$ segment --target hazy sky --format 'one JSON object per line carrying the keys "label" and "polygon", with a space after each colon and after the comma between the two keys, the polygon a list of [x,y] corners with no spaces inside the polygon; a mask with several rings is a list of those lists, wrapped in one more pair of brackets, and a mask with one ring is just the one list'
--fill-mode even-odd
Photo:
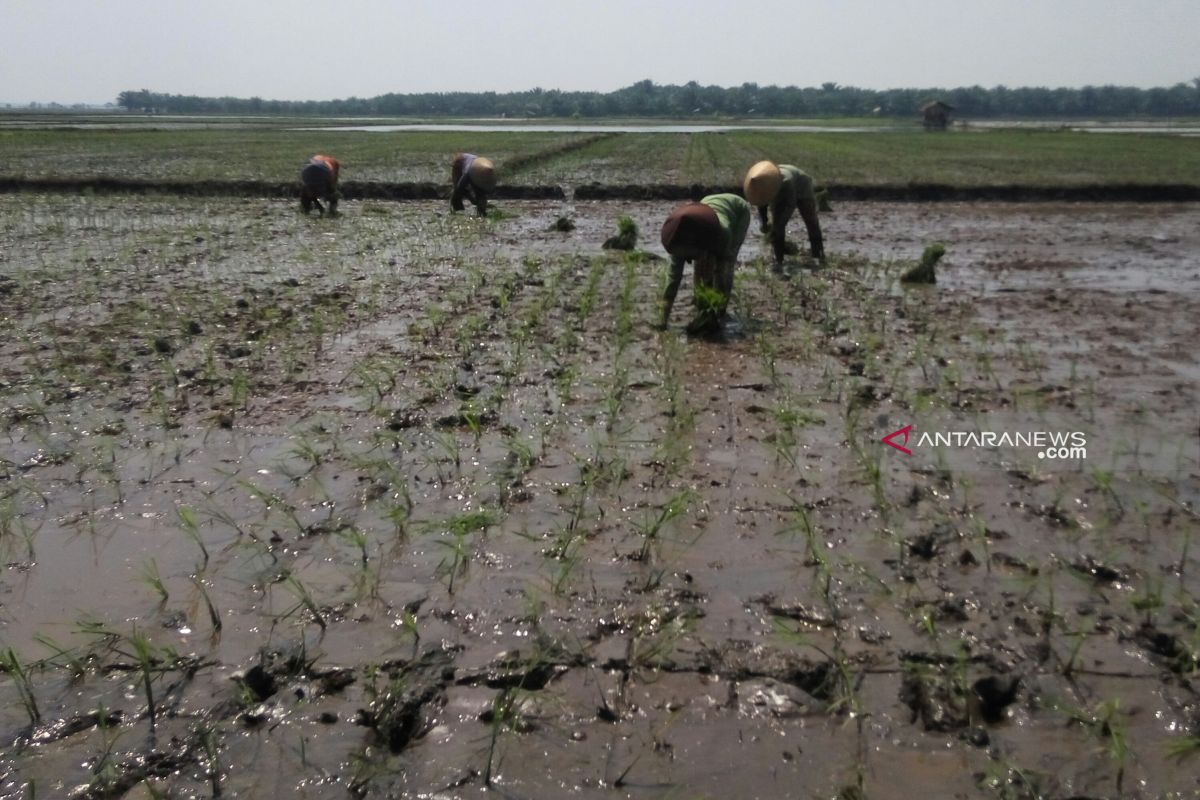
{"label": "hazy sky", "polygon": [[124,89],[148,89],[178,94],[252,96],[276,99],[327,99],[397,92],[547,88],[609,91],[645,78],[661,83],[818,85],[827,81],[870,88],[984,86],[1170,85],[1200,77],[1200,0],[777,0],[661,2],[650,0],[347,0],[314,4],[295,0],[0,0],[5,39],[0,51],[0,102],[108,102]]}

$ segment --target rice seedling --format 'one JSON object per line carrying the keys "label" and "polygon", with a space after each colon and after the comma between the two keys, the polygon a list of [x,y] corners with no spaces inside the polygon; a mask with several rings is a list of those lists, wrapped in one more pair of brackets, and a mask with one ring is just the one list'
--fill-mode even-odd
{"label": "rice seedling", "polygon": [[[452,431],[433,432],[430,437],[436,449],[442,453],[444,460],[454,465],[454,473],[456,477],[461,475],[462,462],[460,446],[457,435]],[[439,479],[442,483],[446,483],[439,466],[438,471]],[[440,465],[443,459],[436,459],[435,463]]]}
{"label": "rice seedling", "polygon": [[1066,661],[1062,665],[1062,673],[1066,676],[1071,676],[1075,670],[1080,653],[1089,636],[1095,630],[1095,622],[1089,620],[1082,623],[1077,630],[1068,633],[1072,641],[1072,645]]}
{"label": "rice seedling", "polygon": [[618,420],[628,387],[628,368],[623,364],[615,367],[612,373],[610,382],[606,386],[604,401],[605,413],[605,429],[609,434],[613,432]]}
{"label": "rice seedling", "polygon": [[570,364],[556,368],[553,379],[555,391],[561,405],[570,404],[573,400],[573,388],[579,376],[579,368],[574,364]]}
{"label": "rice seedling", "polygon": [[97,728],[101,735],[103,746],[101,752],[92,761],[90,768],[92,779],[88,788],[105,796],[112,792],[117,786],[119,779],[119,766],[114,756],[117,744],[122,735],[121,731],[113,732],[113,716],[101,703],[96,711]]}
{"label": "rice seedling", "polygon": [[1189,735],[1173,739],[1168,742],[1166,749],[1168,757],[1180,762],[1189,761],[1200,753],[1200,735]]}
{"label": "rice seedling", "polygon": [[393,532],[398,539],[407,536],[408,525],[413,509],[413,502],[408,492],[407,482],[399,484],[400,490],[392,495],[390,499],[386,501],[383,513],[384,518],[393,525]]}
{"label": "rice seedling", "polygon": [[463,421],[472,435],[476,450],[478,450],[483,431],[483,420],[484,412],[479,404],[473,400],[463,404],[460,411],[460,415]]}
{"label": "rice seedling", "polygon": [[856,671],[853,662],[843,648],[840,634],[835,627],[831,651],[812,641],[811,636],[798,627],[790,627],[784,618],[772,617],[772,627],[774,634],[784,641],[795,646],[810,648],[822,656],[829,666],[820,685],[814,694],[826,700],[825,713],[832,715],[845,714],[855,718],[863,716],[864,710],[861,691],[862,684],[866,676],[865,671]]}
{"label": "rice seedling", "polygon": [[359,553],[359,559],[360,565],[363,570],[367,569],[369,561],[367,533],[358,528],[350,527],[339,531],[337,535],[356,548]]}
{"label": "rice seedling", "polygon": [[808,564],[815,566],[827,563],[824,545],[819,530],[813,522],[805,503],[790,495],[785,495],[790,509],[791,523],[776,534],[782,536],[795,536],[798,532],[804,536]]}
{"label": "rice seedling", "polygon": [[205,756],[204,765],[209,781],[212,798],[218,798],[222,796],[221,779],[223,773],[220,762],[220,749],[218,735],[216,730],[211,724],[204,724],[199,733],[199,739]]}
{"label": "rice seedling", "polygon": [[487,760],[484,772],[484,784],[488,787],[493,786],[493,769],[498,766],[497,755],[497,747],[501,734],[506,730],[513,730],[517,728],[519,723],[519,692],[514,688],[510,687],[502,690],[494,699],[488,714],[490,730]]}
{"label": "rice seedling", "polygon": [[650,608],[638,616],[633,626],[626,650],[626,662],[631,670],[660,669],[670,658],[684,637],[692,631],[695,622],[692,617],[677,610]]}
{"label": "rice seedling", "polygon": [[159,596],[160,600],[159,604],[160,608],[168,602],[170,595],[160,576],[157,564],[155,559],[151,558],[149,561],[143,562],[141,576],[142,581],[155,590]]}
{"label": "rice seedling", "polygon": [[792,403],[792,398],[786,396],[783,403],[772,412],[779,429],[771,438],[771,444],[777,455],[789,464],[794,471],[800,469],[797,450],[799,442],[797,436],[798,429],[821,422],[819,417],[804,409],[797,409]]}
{"label": "rice seedling", "polygon": [[213,631],[213,637],[218,636],[223,627],[223,623],[219,612],[212,600],[207,590],[204,580],[197,576],[192,576],[191,581],[198,591],[205,604]]}
{"label": "rice seedling", "polygon": [[609,262],[602,258],[595,258],[590,261],[590,266],[585,285],[580,297],[576,310],[576,321],[580,328],[584,325],[594,310],[599,294],[600,286],[609,268]]}
{"label": "rice seedling", "polygon": [[637,278],[640,261],[627,255],[623,261],[622,272],[622,282],[618,302],[617,315],[615,327],[615,340],[616,348],[613,361],[619,361],[632,340],[634,327],[633,318],[633,312],[636,307],[633,294],[637,284]]}
{"label": "rice seedling", "polygon": [[7,648],[0,652],[0,669],[7,673],[12,680],[17,691],[20,702],[30,720],[31,725],[36,726],[41,720],[41,714],[37,701],[31,677],[25,665],[13,648]]}
{"label": "rice seedling", "polygon": [[[242,528],[240,523],[234,518],[230,512],[215,502],[213,498],[214,493],[207,496],[205,506],[202,513],[212,521],[220,522],[235,531],[239,539],[247,534]],[[206,550],[202,548],[202,555],[206,554]],[[204,563],[207,564],[207,555]],[[203,544],[201,540],[198,544]]]}
{"label": "rice seedling", "polygon": [[1143,624],[1147,626],[1154,626],[1156,613],[1165,607],[1163,580],[1152,575],[1147,577],[1142,589],[1131,601],[1133,608],[1144,613]]}
{"label": "rice seedling", "polygon": [[413,648],[411,657],[416,658],[418,651],[421,637],[415,613],[410,607],[406,607],[401,610],[401,614],[397,621],[399,629],[412,640]]}
{"label": "rice seedling", "polygon": [[142,681],[142,685],[147,703],[147,712],[152,732],[156,730],[157,714],[155,699],[152,684],[153,673],[157,666],[156,649],[147,637],[135,628],[127,638],[139,667]]}
{"label": "rice seedling", "polygon": [[874,505],[882,520],[886,522],[889,517],[892,506],[886,490],[882,458],[882,445],[873,438],[865,446],[861,440],[858,425],[859,411],[850,409],[843,416],[847,434],[847,440],[857,460],[861,474],[871,488]]}
{"label": "rice seedling", "polygon": [[176,506],[176,512],[177,524],[184,532],[197,546],[201,552],[202,558],[201,572],[207,569],[210,557],[207,548],[199,531],[199,521],[194,509],[188,506]]}
{"label": "rice seedling", "polygon": [[247,491],[251,497],[259,501],[263,506],[264,518],[274,509],[279,509],[301,537],[305,533],[306,527],[300,519],[296,508],[285,500],[282,496],[261,487],[251,481],[243,479],[237,479],[237,484]]}
{"label": "rice seedling", "polygon": [[438,567],[439,574],[448,578],[447,589],[450,594],[454,595],[456,579],[465,574],[471,559],[471,535],[478,532],[484,532],[499,521],[499,516],[492,511],[480,510],[455,515],[444,520],[427,524],[430,530],[444,531],[450,535],[450,541],[439,540],[437,544],[449,551]]}
{"label": "rice seedling", "polygon": [[375,412],[388,396],[395,390],[397,382],[397,370],[389,357],[376,354],[372,354],[355,363],[346,379],[353,378],[357,383],[357,387],[364,396],[364,411]]}
{"label": "rice seedling", "polygon": [[322,611],[311,594],[303,583],[291,573],[287,573],[284,579],[284,585],[298,600],[297,605],[281,616],[286,618],[301,609],[306,609],[323,633],[327,628],[327,623]]}
{"label": "rice seedling", "polygon": [[1067,711],[1071,722],[1082,726],[1101,743],[1101,750],[1114,770],[1115,788],[1119,796],[1123,791],[1125,770],[1130,754],[1128,723],[1126,713],[1122,711],[1120,701],[1115,699],[1100,702],[1090,709],[1073,709],[1060,705],[1059,709]]}
{"label": "rice seedling", "polygon": [[764,333],[760,332],[755,338],[760,360],[772,386],[778,389],[783,388],[777,366],[778,353],[773,341]]}
{"label": "rice seedling", "polygon": [[1095,469],[1091,471],[1091,479],[1096,488],[1106,499],[1115,504],[1118,516],[1124,515],[1124,507],[1119,496],[1117,494],[1113,485],[1116,474],[1114,470]]}
{"label": "rice seedling", "polygon": [[88,662],[93,658],[89,652],[84,658],[76,654],[73,649],[64,646],[45,633],[39,632],[34,635],[34,640],[51,651],[51,656],[44,661],[52,666],[66,670],[73,682],[81,680],[88,674]]}
{"label": "rice seedling", "polygon": [[558,542],[547,552],[547,556],[555,560],[556,565],[549,581],[550,590],[555,597],[562,597],[567,593],[576,570],[584,562],[583,545],[585,537],[564,531]]}
{"label": "rice seedling", "polygon": [[696,499],[695,493],[690,489],[684,489],[668,499],[665,503],[643,515],[642,520],[631,522],[642,540],[637,556],[638,561],[648,562],[652,554],[657,553],[661,545],[663,529],[668,523],[684,514],[688,508]]}

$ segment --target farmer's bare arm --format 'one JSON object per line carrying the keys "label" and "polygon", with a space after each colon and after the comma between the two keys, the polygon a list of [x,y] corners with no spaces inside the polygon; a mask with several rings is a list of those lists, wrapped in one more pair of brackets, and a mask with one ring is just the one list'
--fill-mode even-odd
{"label": "farmer's bare arm", "polygon": [[662,329],[667,326],[672,308],[682,280],[685,262],[683,258],[676,256],[672,256],[670,264],[670,269],[668,282],[664,292],[662,303],[661,325]]}

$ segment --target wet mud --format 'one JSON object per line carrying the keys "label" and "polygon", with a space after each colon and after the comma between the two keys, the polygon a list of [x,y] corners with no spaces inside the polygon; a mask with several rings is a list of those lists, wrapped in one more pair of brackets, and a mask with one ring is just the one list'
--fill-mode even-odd
{"label": "wet mud", "polygon": [[[832,201],[909,202],[1010,202],[1029,203],[1052,202],[1171,203],[1200,201],[1200,187],[1184,184],[1106,184],[1071,186],[1004,185],[963,187],[944,184],[840,184],[827,187]],[[209,181],[177,181],[152,179],[84,178],[7,178],[0,178],[0,193],[49,192],[103,194],[166,194],[207,197],[286,197],[298,194],[296,184],[288,182],[217,180]],[[579,200],[697,200],[709,194],[728,192],[741,193],[738,186],[691,184],[615,184],[587,183],[572,187],[558,185],[501,183],[493,195],[503,199],[564,199],[567,195]],[[421,200],[447,197],[450,189],[445,185],[433,182],[346,182],[339,187],[345,199]],[[609,137],[598,136],[539,152],[531,156],[509,159],[504,168],[515,175],[550,159],[575,151]]]}
{"label": "wet mud", "polygon": [[[0,797],[912,797],[1192,797],[1200,788],[1198,549],[1200,486],[1200,374],[1193,322],[1200,317],[1200,207],[1193,204],[838,203],[822,220],[830,260],[820,266],[800,253],[772,272],[769,243],[753,234],[743,249],[729,320],[715,337],[687,337],[690,291],[684,286],[667,331],[654,328],[664,269],[656,234],[672,203],[591,201],[507,200],[489,220],[449,213],[443,202],[346,201],[338,219],[302,218],[288,199],[22,194],[0,198]],[[1087,450],[1048,460],[1024,445],[922,446],[921,432],[1080,431]],[[902,287],[898,278],[934,240],[946,246],[936,286]],[[643,250],[615,253],[600,247],[622,214],[637,222]],[[880,440],[911,423],[908,456]]]}

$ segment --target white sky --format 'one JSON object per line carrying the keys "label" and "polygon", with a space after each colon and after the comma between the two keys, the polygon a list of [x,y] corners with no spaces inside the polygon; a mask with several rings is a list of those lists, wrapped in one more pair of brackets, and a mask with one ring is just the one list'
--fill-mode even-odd
{"label": "white sky", "polygon": [[277,0],[0,0],[3,40],[0,50],[0,102],[113,102],[120,90],[144,88],[178,94],[301,99],[368,97],[388,92],[519,90],[533,87],[609,91],[646,78],[658,83],[818,85],[827,81],[869,88],[987,86],[1170,85],[1200,77],[1200,0],[746,0],[669,0],[347,0],[319,3]]}

